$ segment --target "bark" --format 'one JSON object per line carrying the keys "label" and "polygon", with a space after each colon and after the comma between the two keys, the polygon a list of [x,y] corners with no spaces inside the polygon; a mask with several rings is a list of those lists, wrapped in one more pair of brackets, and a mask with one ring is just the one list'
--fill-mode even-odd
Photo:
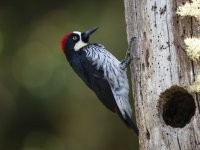
{"label": "bark", "polygon": [[124,0],[125,8],[125,15],[127,27],[128,42],[133,37],[137,37],[137,45],[132,45],[131,52],[133,56],[133,61],[131,65],[132,80],[133,86],[133,93],[135,100],[136,119],[138,127],[140,131],[139,140],[140,150],[200,150],[200,109],[199,94],[190,94],[184,89],[195,81],[195,76],[200,73],[200,69],[199,64],[192,62],[185,52],[185,48],[184,39],[187,37],[199,36],[198,27],[199,26],[196,20],[190,17],[186,18],[182,18],[176,15],[176,11],[177,7],[184,3],[182,0],[175,0],[171,1],[165,0],[160,1],[154,0]]}

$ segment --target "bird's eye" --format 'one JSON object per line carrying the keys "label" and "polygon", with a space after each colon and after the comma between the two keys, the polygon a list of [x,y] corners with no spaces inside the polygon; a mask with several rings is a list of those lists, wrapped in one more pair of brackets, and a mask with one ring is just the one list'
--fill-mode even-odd
{"label": "bird's eye", "polygon": [[73,39],[74,41],[77,40],[77,36],[73,36]]}

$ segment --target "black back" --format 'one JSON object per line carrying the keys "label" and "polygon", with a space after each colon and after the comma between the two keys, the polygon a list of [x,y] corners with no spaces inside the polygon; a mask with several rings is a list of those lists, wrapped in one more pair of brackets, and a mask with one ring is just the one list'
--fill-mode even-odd
{"label": "black back", "polygon": [[86,58],[86,54],[84,51],[80,50],[79,52],[75,52],[69,61],[70,64],[74,70],[79,76],[86,84],[90,89],[94,91],[97,96],[106,107],[113,112],[116,112],[117,107],[118,108],[116,103],[112,92],[109,83],[104,78],[104,73],[102,69],[97,70],[95,66],[93,65],[91,61],[90,61]]}

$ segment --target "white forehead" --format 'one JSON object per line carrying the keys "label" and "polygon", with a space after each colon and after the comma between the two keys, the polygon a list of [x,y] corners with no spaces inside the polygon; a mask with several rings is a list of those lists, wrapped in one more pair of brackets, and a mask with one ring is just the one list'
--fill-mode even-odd
{"label": "white forehead", "polygon": [[72,33],[79,34],[77,35],[81,36],[81,32],[77,31],[75,31]]}

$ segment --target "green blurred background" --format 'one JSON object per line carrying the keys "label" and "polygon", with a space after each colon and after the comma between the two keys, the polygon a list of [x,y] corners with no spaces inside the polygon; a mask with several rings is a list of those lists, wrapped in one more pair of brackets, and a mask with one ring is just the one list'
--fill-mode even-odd
{"label": "green blurred background", "polygon": [[[100,26],[100,29],[89,40],[104,44],[117,58],[122,59],[125,54],[127,46],[126,30],[123,1],[117,0],[75,0],[71,1],[67,0],[54,1],[40,0],[7,0],[5,1],[0,1],[0,150],[134,150],[138,149],[138,140],[131,130],[129,130],[117,116],[106,109],[99,101],[92,91],[88,89],[84,83],[80,80],[70,67],[60,49],[60,40],[62,36],[68,32],[76,30],[80,31],[84,31],[92,27]],[[132,97],[130,102],[133,104]]]}

